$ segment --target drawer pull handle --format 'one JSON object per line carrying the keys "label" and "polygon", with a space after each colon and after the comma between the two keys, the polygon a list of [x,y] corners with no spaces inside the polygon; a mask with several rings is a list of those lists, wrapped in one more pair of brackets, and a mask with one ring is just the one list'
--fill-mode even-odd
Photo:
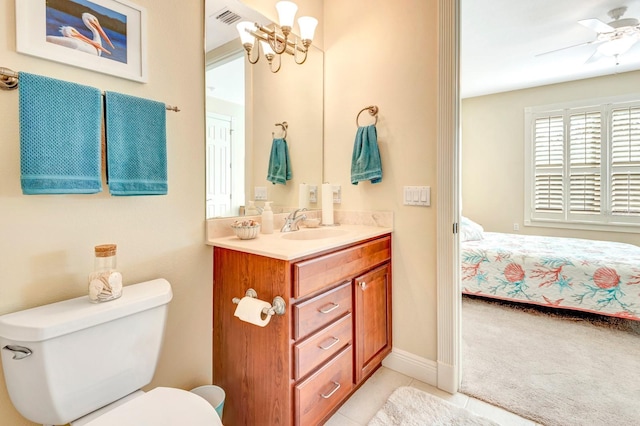
{"label": "drawer pull handle", "polygon": [[323,344],[318,345],[319,348],[323,350],[328,350],[340,341],[338,338],[332,336],[330,339],[334,340],[329,344],[326,346],[321,345]]}
{"label": "drawer pull handle", "polygon": [[[325,314],[329,313],[338,308],[341,305],[331,302],[330,303],[318,309],[319,312]],[[331,307],[328,308],[326,307],[329,306]],[[332,306],[329,305],[334,305]]]}
{"label": "drawer pull handle", "polygon": [[360,282],[359,284],[361,288],[364,291],[365,290],[367,286],[366,282],[362,281],[364,282]]}
{"label": "drawer pull handle", "polygon": [[331,397],[341,386],[340,383],[334,381],[333,384],[334,384],[334,388],[327,394],[321,393],[320,396],[325,399],[327,399]]}

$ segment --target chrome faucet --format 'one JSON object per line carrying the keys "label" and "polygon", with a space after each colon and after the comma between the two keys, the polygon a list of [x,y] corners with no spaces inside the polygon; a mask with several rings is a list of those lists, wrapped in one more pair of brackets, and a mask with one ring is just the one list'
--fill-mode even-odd
{"label": "chrome faucet", "polygon": [[279,232],[284,232],[299,231],[299,222],[306,219],[306,215],[303,214],[299,216],[297,214],[302,211],[306,211],[306,208],[302,208],[294,211],[288,215],[283,226]]}

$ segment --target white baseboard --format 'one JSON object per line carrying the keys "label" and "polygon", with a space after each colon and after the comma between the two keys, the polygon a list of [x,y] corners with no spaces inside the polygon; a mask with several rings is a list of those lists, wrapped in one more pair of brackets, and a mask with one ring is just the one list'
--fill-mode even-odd
{"label": "white baseboard", "polygon": [[437,386],[438,374],[438,367],[436,362],[420,357],[400,349],[393,348],[392,353],[387,356],[382,362],[383,366],[433,386]]}
{"label": "white baseboard", "polygon": [[457,373],[458,369],[452,365],[439,362],[436,367],[437,371],[437,378],[438,388],[447,392],[454,394],[458,391],[459,385],[459,379]]}

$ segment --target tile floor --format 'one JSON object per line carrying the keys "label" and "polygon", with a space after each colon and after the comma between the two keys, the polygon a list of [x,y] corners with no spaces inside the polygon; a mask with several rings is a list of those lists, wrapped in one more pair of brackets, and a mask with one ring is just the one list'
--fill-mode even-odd
{"label": "tile floor", "polygon": [[329,426],[365,426],[375,414],[384,404],[392,392],[397,388],[403,386],[411,386],[441,398],[449,402],[466,409],[476,414],[490,419],[504,426],[536,426],[536,423],[518,416],[501,408],[493,406],[477,399],[459,393],[452,395],[427,384],[384,367],[380,367],[362,387],[356,391],[329,421],[324,425]]}

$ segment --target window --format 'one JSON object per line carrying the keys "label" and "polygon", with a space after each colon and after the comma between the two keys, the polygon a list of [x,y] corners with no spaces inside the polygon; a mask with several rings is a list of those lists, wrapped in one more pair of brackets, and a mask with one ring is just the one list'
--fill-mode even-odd
{"label": "window", "polygon": [[627,99],[577,104],[558,105],[525,109],[525,224],[543,226],[640,232],[640,100],[632,101]]}

